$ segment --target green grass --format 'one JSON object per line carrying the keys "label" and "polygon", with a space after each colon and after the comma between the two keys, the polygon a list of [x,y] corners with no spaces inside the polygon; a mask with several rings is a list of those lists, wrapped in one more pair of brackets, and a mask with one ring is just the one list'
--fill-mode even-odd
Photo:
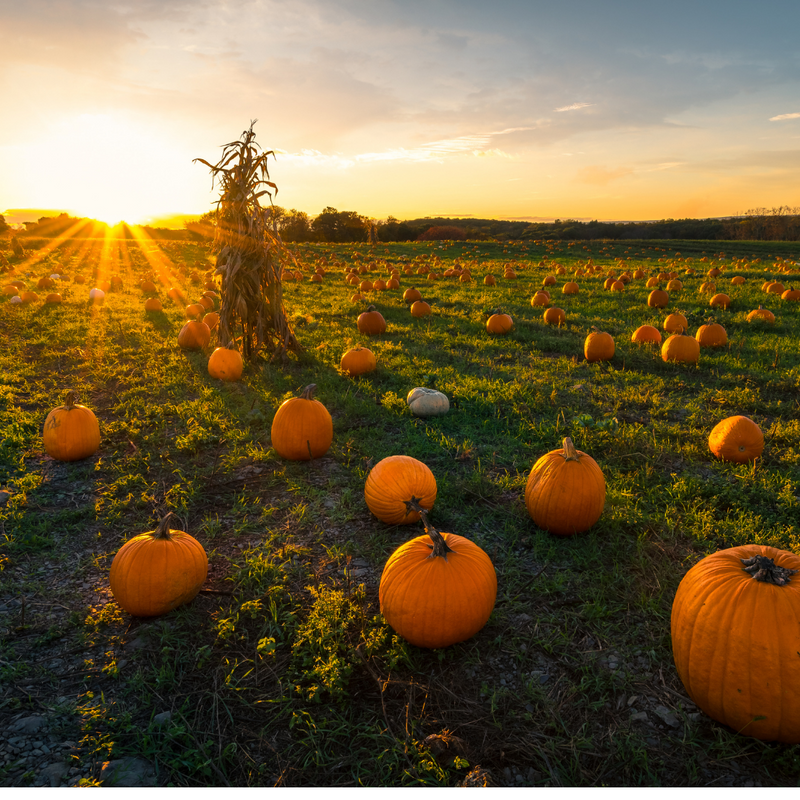
{"label": "green grass", "polygon": [[[18,268],[29,282],[54,271],[124,278],[101,309],[86,306],[90,283],[67,282],[63,306],[0,307],[0,476],[13,495],[0,510],[0,602],[18,600],[0,632],[1,715],[52,706],[66,735],[80,742],[77,764],[134,754],[150,759],[164,785],[456,785],[478,764],[500,785],[797,785],[796,748],[747,740],[708,720],[688,703],[672,662],[668,622],[673,595],[685,570],[705,553],[753,541],[799,552],[799,497],[800,307],[761,292],[763,280],[778,274],[773,257],[796,259],[799,249],[786,243],[637,242],[566,245],[473,243],[358,246],[314,245],[293,248],[306,269],[324,258],[325,281],[284,284],[284,303],[306,353],[283,368],[262,359],[232,385],[208,377],[206,353],[182,353],[175,344],[184,309],[166,301],[164,313],[146,315],[138,283],[149,268],[143,247],[130,242],[90,243],[82,252],[68,239],[43,261]],[[371,465],[395,453],[416,457],[432,468],[439,490],[430,520],[439,528],[472,538],[490,555],[499,576],[494,615],[476,638],[440,651],[422,651],[395,636],[378,613],[377,586],[384,561],[399,544],[422,531],[420,526],[385,526],[369,514],[362,492]],[[152,528],[168,509],[210,554],[208,589],[192,603],[156,621],[131,619],[106,590],[111,558],[128,537]],[[607,484],[606,508],[591,531],[564,539],[541,532],[527,516],[522,495],[533,462],[568,436],[601,465]],[[325,457],[309,463],[282,462],[270,445],[270,425],[279,404],[311,382],[334,419],[334,442]],[[662,362],[659,352],[630,343],[631,332],[678,309],[697,325],[711,315],[726,327],[730,344],[690,366]],[[578,278],[579,295],[562,295],[559,288],[588,257],[608,269],[619,257],[654,274],[677,252],[692,257],[696,275],[681,275],[685,287],[663,311],[647,308],[645,280],[633,280],[622,294],[603,291],[604,273]],[[102,444],[97,456],[67,465],[44,457],[41,424],[71,387],[101,420]],[[344,267],[378,261],[368,277],[387,276],[389,267],[427,263],[441,272],[456,259],[474,270],[472,283],[401,274],[401,289],[368,296],[389,324],[385,335],[360,337],[355,320],[368,303],[351,303]],[[765,432],[766,450],[755,466],[718,463],[708,451],[708,433],[719,420],[737,413],[752,417]],[[206,270],[209,258],[201,244],[168,242],[156,256],[179,284],[192,299],[203,291],[177,271],[180,263]],[[547,261],[565,266],[552,297],[568,320],[560,329],[547,326],[529,300],[551,269]],[[450,397],[450,413],[426,420],[411,417],[404,398],[415,385],[435,387]],[[729,265],[716,284],[732,296],[731,310],[709,313],[708,296],[696,292],[708,263],[722,250]],[[377,371],[351,380],[338,367],[343,352],[360,341],[377,355]],[[590,364],[583,359],[583,342],[593,325],[614,335],[617,353],[609,363]],[[434,311],[428,319],[413,319],[401,297],[410,284],[418,286]],[[495,307],[512,315],[516,328],[504,338],[487,335],[484,322]],[[744,319],[760,303],[776,312],[775,326],[755,326]],[[668,707],[684,720],[677,729],[660,723],[655,707]],[[50,659],[70,650],[80,667],[48,667]],[[460,740],[443,753],[433,745],[432,734]],[[504,263],[515,263],[517,280],[500,279]],[[170,725],[153,728],[152,718],[169,709]],[[648,712],[649,723],[631,721],[631,709]],[[730,286],[732,273],[747,277],[744,287]],[[488,271],[499,277],[497,287],[483,286]],[[7,771],[12,786],[31,781]]]}

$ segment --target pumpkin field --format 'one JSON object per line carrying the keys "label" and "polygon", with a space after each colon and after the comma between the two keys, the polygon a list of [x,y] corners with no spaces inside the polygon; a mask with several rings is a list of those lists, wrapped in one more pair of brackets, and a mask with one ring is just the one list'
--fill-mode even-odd
{"label": "pumpkin field", "polygon": [[[239,359],[240,343],[218,340],[220,283],[208,242],[137,238],[35,239],[19,236],[22,253],[0,243],[0,786],[113,785],[108,764],[134,758],[147,767],[137,786],[797,786],[800,773],[800,573],[800,449],[800,247],[793,243],[697,241],[473,241],[285,246],[281,302],[298,349],[281,358]],[[31,740],[9,731],[27,717],[44,719]],[[149,545],[164,547],[160,562],[135,562]],[[728,557],[728,572],[708,555],[743,546]],[[63,422],[88,408],[72,433]]]}

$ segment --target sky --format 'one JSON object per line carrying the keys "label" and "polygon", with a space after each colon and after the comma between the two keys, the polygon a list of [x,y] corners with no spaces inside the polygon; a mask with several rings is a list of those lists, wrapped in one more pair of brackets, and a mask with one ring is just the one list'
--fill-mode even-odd
{"label": "sky", "polygon": [[222,145],[238,139],[254,119],[258,144],[276,153],[269,171],[279,190],[274,203],[315,215],[328,206],[377,219],[434,216],[522,219],[637,220],[735,215],[757,207],[800,206],[800,1],[674,0],[547,0],[95,0],[0,0],[0,212],[10,221],[35,218],[39,210],[61,210],[106,221],[146,222],[168,214],[200,214],[211,209],[217,197],[207,168],[192,159],[218,160]]}

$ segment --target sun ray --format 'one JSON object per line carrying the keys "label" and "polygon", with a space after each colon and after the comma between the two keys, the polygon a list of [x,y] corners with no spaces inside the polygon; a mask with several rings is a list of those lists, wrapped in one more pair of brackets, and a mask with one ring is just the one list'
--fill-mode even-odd
{"label": "sun ray", "polygon": [[57,247],[66,240],[75,236],[76,232],[83,230],[86,226],[92,224],[93,220],[80,219],[67,229],[38,249],[22,262],[15,268],[19,271],[31,270],[35,265],[42,261],[54,252]]}

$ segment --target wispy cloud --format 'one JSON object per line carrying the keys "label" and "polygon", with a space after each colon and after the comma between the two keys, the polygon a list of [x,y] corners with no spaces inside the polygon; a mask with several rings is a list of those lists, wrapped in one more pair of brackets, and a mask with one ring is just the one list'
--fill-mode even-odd
{"label": "wispy cloud", "polygon": [[559,107],[553,110],[556,112],[563,112],[576,110],[595,105],[594,103],[579,102],[566,106]]}
{"label": "wispy cloud", "polygon": [[769,118],[769,121],[778,121],[790,119],[795,119],[800,118],[800,112],[796,112],[792,113],[784,114],[779,115]]}

